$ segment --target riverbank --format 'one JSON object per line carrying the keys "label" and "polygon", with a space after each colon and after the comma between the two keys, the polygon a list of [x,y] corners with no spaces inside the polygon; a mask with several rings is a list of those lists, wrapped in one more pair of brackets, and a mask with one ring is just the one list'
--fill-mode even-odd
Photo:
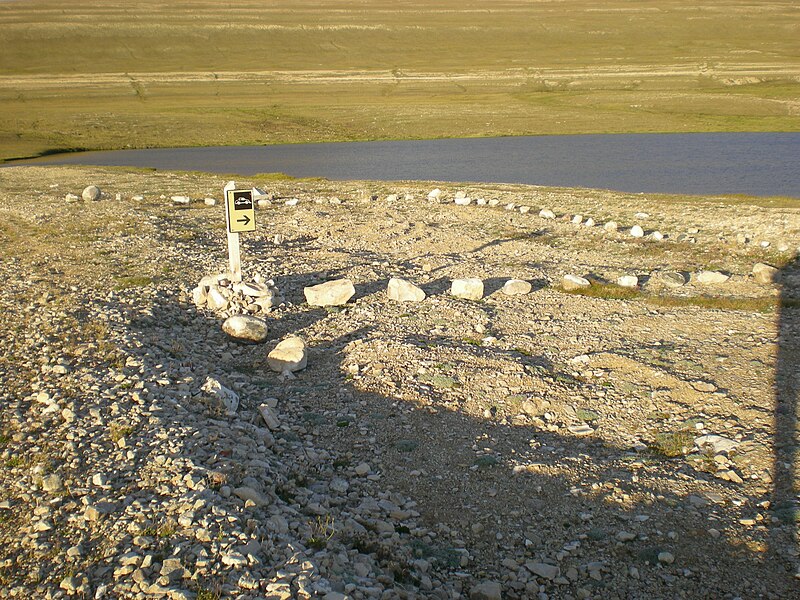
{"label": "riverbank", "polygon": [[[3,351],[0,360],[4,405],[1,415],[0,594],[204,598],[241,597],[412,598],[527,598],[541,594],[561,598],[791,597],[797,571],[794,414],[798,357],[796,253],[800,238],[800,211],[759,200],[672,198],[526,186],[242,179],[239,186],[264,189],[256,233],[241,235],[245,276],[272,279],[282,297],[267,315],[268,342],[240,346],[222,334],[220,316],[192,304],[192,290],[203,276],[226,269],[224,218],[218,200],[225,179],[211,175],[114,169],[5,168],[0,186]],[[309,347],[308,366],[292,379],[271,371],[265,357],[279,340],[300,335]],[[313,308],[305,302],[303,288],[340,277],[352,280],[357,294],[343,307]],[[211,376],[240,395],[235,417],[211,412],[201,387]],[[421,303],[396,303],[385,296],[389,277],[405,277],[428,294]],[[455,278],[480,278],[486,290],[478,302],[456,298],[447,291]],[[564,275],[586,276],[594,285],[576,294],[562,289]],[[751,274],[757,262],[782,269],[774,282],[761,283]],[[513,277],[532,284],[526,295],[507,295],[500,289]],[[90,183],[104,192],[97,202],[77,200]],[[638,277],[636,289],[614,284],[622,275]],[[278,421],[266,422],[258,409],[270,404]],[[725,281],[706,283],[700,272],[719,272]]]}

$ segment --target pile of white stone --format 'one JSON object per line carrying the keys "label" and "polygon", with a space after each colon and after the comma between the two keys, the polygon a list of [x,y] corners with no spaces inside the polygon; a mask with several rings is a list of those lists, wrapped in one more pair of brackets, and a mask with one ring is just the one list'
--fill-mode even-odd
{"label": "pile of white stone", "polygon": [[272,280],[268,280],[256,274],[251,282],[234,282],[233,277],[227,273],[205,276],[192,291],[193,301],[198,308],[204,307],[224,316],[243,314],[255,315],[268,313],[276,303],[280,303],[278,290]]}

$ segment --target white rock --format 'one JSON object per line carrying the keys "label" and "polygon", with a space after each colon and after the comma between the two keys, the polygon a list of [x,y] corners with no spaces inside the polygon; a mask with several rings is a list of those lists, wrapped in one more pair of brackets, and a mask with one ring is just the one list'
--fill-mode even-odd
{"label": "white rock", "polygon": [[[263,495],[253,488],[248,486],[242,486],[234,489],[232,493],[244,501],[250,501],[257,506],[265,506],[269,504],[269,502]],[[246,558],[245,563],[246,565]]]}
{"label": "white rock", "polygon": [[459,190],[461,191],[456,192],[455,197],[457,199],[462,199],[467,197],[467,196],[466,192]]}
{"label": "white rock", "polygon": [[587,424],[581,424],[579,425],[574,425],[568,426],[568,431],[574,435],[581,437],[591,435],[595,430]]}
{"label": "white rock", "polygon": [[635,225],[631,228],[630,233],[630,235],[635,238],[640,238],[644,237],[644,232],[641,226],[637,225]]}
{"label": "white rock", "polygon": [[556,216],[552,210],[546,209],[542,209],[539,213],[539,217],[551,220],[556,218]]}
{"label": "white rock", "polygon": [[779,271],[777,268],[765,263],[758,263],[753,266],[752,273],[757,283],[766,285],[774,282]]}
{"label": "white rock", "polygon": [[454,199],[455,204],[461,206],[466,206],[472,203],[472,199],[468,197],[462,197],[460,198],[458,197]]}
{"label": "white rock", "polygon": [[665,564],[671,564],[676,560],[673,554],[667,551],[663,551],[658,554],[658,561]]}
{"label": "white rock", "polygon": [[389,194],[385,199],[385,201],[389,203],[395,202],[399,199],[397,194]]}
{"label": "white rock", "polygon": [[204,200],[204,204],[207,206],[215,206],[217,202],[215,198],[205,198]]}
{"label": "white rock", "polygon": [[284,202],[285,206],[289,206],[292,207],[297,205],[300,201],[298,198],[294,198],[287,200]]}
{"label": "white rock", "polygon": [[572,217],[571,221],[573,224],[580,225],[583,220],[583,216],[579,214],[577,214]]}
{"label": "white rock", "polygon": [[188,204],[191,202],[191,198],[187,196],[181,196],[175,195],[177,196],[171,196],[171,199],[173,203],[178,204]]}
{"label": "white rock", "polygon": [[572,291],[580,289],[589,287],[591,284],[587,279],[577,276],[571,274],[567,274],[562,279],[562,288],[567,291]]}
{"label": "white rock", "polygon": [[60,492],[63,488],[62,479],[56,474],[51,474],[42,478],[42,488],[45,492],[52,493],[56,493]]}
{"label": "white rock", "polygon": [[512,203],[507,203],[504,208],[505,208],[505,210],[511,211],[515,210],[516,206],[516,204]]}
{"label": "white rock", "polygon": [[80,197],[76,195],[71,193],[67,193],[65,197],[65,201],[68,203],[74,203],[78,202],[81,198]]}
{"label": "white rock", "polygon": [[487,204],[487,200],[483,198],[480,198],[476,199],[476,204],[480,206],[484,206]]}
{"label": "white rock", "polygon": [[530,293],[532,286],[529,282],[518,279],[511,279],[506,282],[501,290],[502,293],[512,296],[515,295],[524,295]]}
{"label": "white rock", "polygon": [[424,300],[426,296],[425,292],[417,286],[403,279],[397,278],[391,278],[388,283],[387,290],[387,295],[389,299],[402,302],[420,302]]}
{"label": "white rock", "polygon": [[272,370],[283,374],[290,373],[304,369],[307,365],[307,354],[305,342],[299,337],[294,336],[281,341],[268,355],[267,360],[268,364]]}
{"label": "white rock", "polygon": [[227,308],[230,302],[229,298],[224,295],[219,286],[213,285],[209,290],[206,296],[206,304],[209,309],[217,311],[218,310],[223,310]]}
{"label": "white rock", "polygon": [[622,287],[631,288],[636,288],[638,285],[638,277],[631,275],[625,275],[617,278],[617,284]]}
{"label": "white rock", "polygon": [[704,450],[707,446],[713,450],[714,454],[727,453],[736,448],[739,444],[733,440],[725,437],[714,434],[708,434],[695,438],[694,443],[700,450]]}
{"label": "white rock", "polygon": [[519,209],[518,209],[521,214],[526,214],[530,212],[531,208],[532,207],[528,206],[522,205],[524,206],[520,206]]}
{"label": "white rock", "polygon": [[482,280],[477,278],[468,278],[466,279],[456,279],[452,281],[450,292],[452,296],[458,297],[463,299],[478,300],[482,299],[484,292],[484,285]]}
{"label": "white rock", "polygon": [[589,217],[584,223],[584,226],[587,227],[593,227],[595,226],[595,222],[593,218]]}
{"label": "white rock", "polygon": [[98,187],[94,185],[90,185],[83,190],[82,195],[83,200],[88,201],[96,201],[101,199],[102,193]]}
{"label": "white rock", "polygon": [[208,376],[205,382],[200,389],[205,392],[211,397],[219,401],[225,409],[225,413],[229,416],[235,415],[239,405],[239,397],[237,393],[221,384],[218,380],[212,377]]}
{"label": "white rock", "polygon": [[493,199],[495,198],[488,200],[488,206],[493,207],[497,207],[500,203],[501,202],[497,199]]}
{"label": "white rock", "polygon": [[664,239],[664,235],[659,231],[653,231],[648,238],[654,241],[661,241]]}
{"label": "white rock", "polygon": [[337,306],[345,304],[355,293],[355,289],[351,280],[347,279],[340,279],[309,287],[304,288],[304,294],[308,304],[314,306]]}
{"label": "white rock", "polygon": [[437,200],[441,197],[443,192],[439,188],[435,188],[435,189],[429,192],[427,196],[428,200]]}
{"label": "white rock", "polygon": [[682,273],[665,271],[667,272],[659,272],[654,275],[654,279],[667,287],[674,288],[678,288],[684,286],[686,283],[686,278]]}
{"label": "white rock", "polygon": [[633,216],[637,219],[643,220],[647,219],[651,216],[647,213],[643,212],[638,212]]}
{"label": "white rock", "polygon": [[700,271],[695,276],[696,281],[701,284],[706,285],[720,284],[726,282],[730,277],[727,275],[718,271]]}
{"label": "white rock", "polygon": [[245,296],[256,298],[271,296],[275,296],[276,290],[271,282],[240,282],[233,285],[233,290],[241,293]]}
{"label": "white rock", "polygon": [[234,315],[225,320],[222,326],[224,332],[237,340],[255,343],[261,343],[267,339],[268,331],[267,323],[263,320],[253,316],[247,315]]}
{"label": "white rock", "polygon": [[615,232],[618,230],[618,226],[617,222],[613,221],[607,221],[603,226],[603,227],[606,231]]}

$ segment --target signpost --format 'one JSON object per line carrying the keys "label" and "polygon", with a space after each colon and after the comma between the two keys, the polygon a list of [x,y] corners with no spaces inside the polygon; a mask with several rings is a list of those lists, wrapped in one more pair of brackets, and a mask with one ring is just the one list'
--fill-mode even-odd
{"label": "signpost", "polygon": [[229,269],[235,282],[242,281],[241,262],[239,244],[239,233],[256,231],[255,212],[251,190],[236,190],[234,181],[230,181],[224,188],[229,258]]}

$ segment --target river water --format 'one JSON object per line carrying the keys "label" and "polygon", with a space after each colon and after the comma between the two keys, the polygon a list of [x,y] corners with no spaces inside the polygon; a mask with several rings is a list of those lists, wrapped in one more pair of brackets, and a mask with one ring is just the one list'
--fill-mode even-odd
{"label": "river water", "polygon": [[550,186],[599,188],[630,192],[671,193],[704,195],[735,194],[800,197],[800,133],[701,133],[697,134],[640,134],[545,136],[280,145],[128,150],[66,154],[8,164],[68,164],[147,167],[169,170],[193,170],[242,176],[278,172],[298,177],[323,177],[336,180],[426,180],[456,182],[519,183]]}

